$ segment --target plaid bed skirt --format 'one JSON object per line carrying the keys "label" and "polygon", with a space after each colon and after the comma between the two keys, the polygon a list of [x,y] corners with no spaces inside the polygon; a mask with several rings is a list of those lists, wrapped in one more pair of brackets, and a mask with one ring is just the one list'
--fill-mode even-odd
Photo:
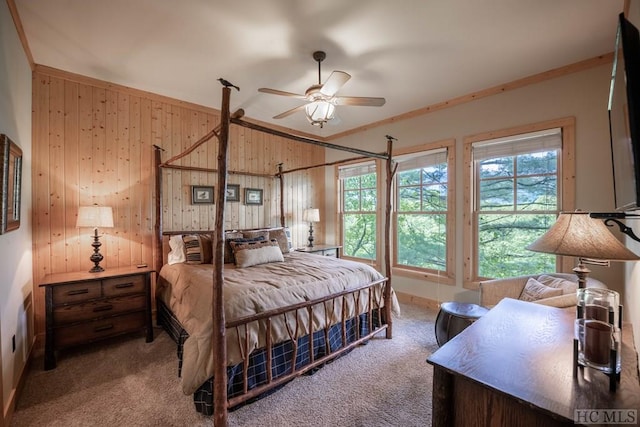
{"label": "plaid bed skirt", "polygon": [[[183,345],[185,341],[189,336],[170,310],[161,300],[157,300],[157,316],[158,322],[177,344],[178,366],[178,377],[181,373]],[[328,339],[331,351],[334,352],[354,341],[360,336],[368,334],[370,330],[368,313],[363,313],[359,318],[360,334],[356,334],[357,321],[353,318],[346,321],[346,344],[342,339],[342,324],[336,324],[329,328]],[[268,382],[266,348],[254,350],[249,356],[249,363],[247,383],[249,390]],[[291,372],[293,352],[293,341],[287,341],[273,346],[272,351],[272,379],[276,379]],[[213,415],[213,377],[200,386],[193,396],[195,406],[197,411],[206,415]],[[227,367],[227,394],[229,398],[243,394],[244,389],[243,364]],[[298,352],[296,358],[296,369],[300,369],[310,363],[309,350],[309,335],[298,338]],[[326,355],[326,342],[324,330],[313,332],[314,361]],[[374,328],[380,327],[381,323],[376,310],[372,315]],[[282,386],[270,390],[249,401],[243,403],[246,404],[261,398],[277,390]],[[311,374],[316,371],[319,367],[307,373]]]}

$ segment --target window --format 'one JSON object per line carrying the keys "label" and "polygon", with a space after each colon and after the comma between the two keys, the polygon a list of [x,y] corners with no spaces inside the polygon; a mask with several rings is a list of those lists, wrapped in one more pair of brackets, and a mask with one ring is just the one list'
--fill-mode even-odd
{"label": "window", "polygon": [[375,163],[369,162],[363,164],[339,167],[339,175],[341,191],[342,233],[342,252],[344,256],[365,259],[375,261],[377,256],[377,244],[376,240],[377,230],[376,212],[377,206],[377,177]]}
{"label": "window", "polygon": [[452,190],[448,160],[448,149],[443,148],[435,150],[398,156],[394,159],[399,163],[395,181],[396,185],[395,220],[395,266],[438,272],[447,272],[451,269],[449,251],[448,214],[450,210],[450,195]]}
{"label": "window", "polygon": [[465,259],[469,260],[465,273],[465,285],[476,283],[482,278],[497,278],[556,271],[556,256],[529,251],[525,247],[543,234],[554,223],[559,212],[572,207],[573,198],[567,195],[572,186],[569,162],[572,158],[572,137],[573,133],[572,120],[568,120],[567,126],[548,128],[540,127],[532,132],[510,134],[493,139],[479,138],[465,142],[465,165],[468,170],[469,187],[472,192],[470,201],[465,209],[465,215],[469,219],[465,234]]}

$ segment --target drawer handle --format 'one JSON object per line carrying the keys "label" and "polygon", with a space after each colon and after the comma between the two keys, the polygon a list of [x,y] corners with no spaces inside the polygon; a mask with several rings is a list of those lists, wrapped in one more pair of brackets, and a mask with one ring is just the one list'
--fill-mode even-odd
{"label": "drawer handle", "polygon": [[133,287],[135,285],[132,283],[124,283],[122,284],[116,284],[115,288],[120,289]]}
{"label": "drawer handle", "polygon": [[70,291],[67,292],[67,295],[70,296],[76,295],[85,294],[89,292],[89,290],[85,288],[85,289],[74,290]]}
{"label": "drawer handle", "polygon": [[104,306],[96,307],[93,309],[93,312],[97,312],[108,311],[113,309],[113,305],[109,304]]}
{"label": "drawer handle", "polygon": [[100,332],[108,330],[113,329],[113,325],[112,324],[108,324],[106,325],[105,325],[94,328],[94,332]]}

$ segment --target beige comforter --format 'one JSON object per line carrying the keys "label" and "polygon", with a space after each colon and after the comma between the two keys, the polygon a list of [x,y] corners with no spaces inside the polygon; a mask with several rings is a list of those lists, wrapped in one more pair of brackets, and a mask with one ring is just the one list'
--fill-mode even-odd
{"label": "beige comforter", "polygon": [[[224,283],[225,316],[227,322],[275,308],[315,299],[344,290],[349,290],[381,278],[381,274],[367,264],[328,257],[292,252],[284,256],[285,262],[270,263],[247,268],[236,268],[231,264],[225,264]],[[190,265],[186,264],[163,265],[158,283],[157,294],[172,311],[190,335],[184,344],[182,376],[182,386],[185,394],[191,394],[213,375],[212,338],[212,312],[211,308],[213,273],[211,264]],[[329,304],[314,308],[313,317],[314,331],[328,324],[335,324],[341,320],[342,303]],[[244,329],[227,329],[227,365],[239,364],[243,359],[237,336],[244,340]],[[264,346],[264,322],[252,322],[248,331],[249,343],[249,352]],[[272,322],[272,337],[274,343],[290,339],[283,316]],[[301,321],[297,336],[308,334],[308,316],[306,310],[298,310],[298,317]],[[368,292],[361,292],[359,299],[359,313],[368,312]],[[373,301],[382,301],[383,283],[373,288]],[[346,298],[346,305],[349,317],[354,316],[355,306],[354,298]],[[392,292],[392,311],[398,315],[400,309],[395,296]],[[295,316],[288,316],[289,330],[295,331]]]}

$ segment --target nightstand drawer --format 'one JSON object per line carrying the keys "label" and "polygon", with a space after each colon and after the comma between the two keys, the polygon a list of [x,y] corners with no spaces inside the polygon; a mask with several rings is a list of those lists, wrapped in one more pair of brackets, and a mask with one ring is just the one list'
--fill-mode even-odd
{"label": "nightstand drawer", "polygon": [[145,327],[145,311],[98,320],[66,327],[57,328],[55,332],[54,344],[56,348],[63,348],[89,342],[106,337],[130,332],[139,330]]}
{"label": "nightstand drawer", "polygon": [[96,286],[96,282],[79,282],[75,283],[54,286],[52,290],[53,298],[53,303],[54,305],[71,303],[84,301],[101,297],[101,291],[100,286]]}
{"label": "nightstand drawer", "polygon": [[336,254],[338,253],[337,249],[328,249],[326,250],[325,250],[321,253],[325,256],[335,257],[339,256]]}
{"label": "nightstand drawer", "polygon": [[103,294],[105,297],[109,297],[133,293],[144,292],[145,288],[144,278],[140,275],[131,276],[127,276],[108,279],[103,280]]}
{"label": "nightstand drawer", "polygon": [[145,310],[146,298],[144,294],[135,295],[113,298],[106,300],[94,301],[81,304],[68,305],[54,308],[53,313],[54,324],[58,326],[83,321],[104,317],[137,310]]}

